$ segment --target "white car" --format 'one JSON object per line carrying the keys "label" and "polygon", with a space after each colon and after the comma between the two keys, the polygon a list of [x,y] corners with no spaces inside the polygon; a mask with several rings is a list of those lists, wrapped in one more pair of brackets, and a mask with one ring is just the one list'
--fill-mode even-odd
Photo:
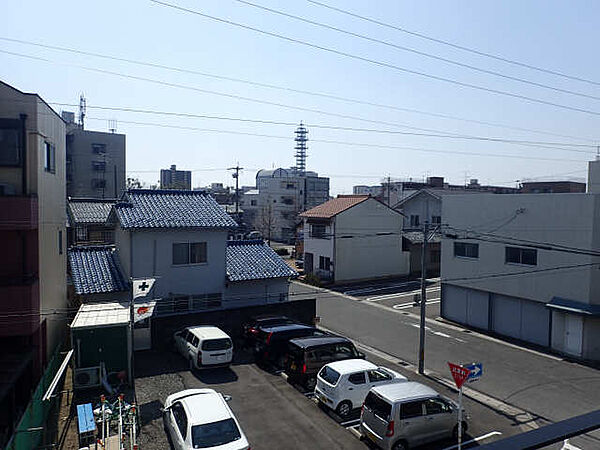
{"label": "white car", "polygon": [[207,367],[224,366],[230,365],[233,355],[233,344],[231,338],[219,328],[212,326],[196,326],[189,327],[175,333],[174,338],[175,346],[178,352],[182,354],[189,364],[190,369]]}
{"label": "white car", "polygon": [[317,376],[315,391],[317,399],[324,405],[336,411],[339,416],[343,418],[348,416],[352,410],[361,407],[369,391],[373,387],[394,383],[407,382],[407,378],[389,368],[379,367],[374,364],[363,359],[350,359],[329,363],[322,367]]}
{"label": "white car", "polygon": [[163,410],[163,420],[166,433],[170,436],[174,450],[203,449],[236,450],[250,450],[250,446],[233,413],[227,404],[230,397],[221,394],[211,389],[188,389],[168,396],[165,402]]}

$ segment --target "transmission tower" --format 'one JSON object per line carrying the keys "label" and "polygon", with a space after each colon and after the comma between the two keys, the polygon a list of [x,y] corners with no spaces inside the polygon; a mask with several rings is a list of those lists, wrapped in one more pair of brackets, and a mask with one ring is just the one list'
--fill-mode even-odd
{"label": "transmission tower", "polygon": [[296,135],[295,140],[296,144],[295,148],[296,168],[301,176],[305,175],[306,170],[306,166],[308,134],[308,130],[301,121],[298,127],[295,132]]}
{"label": "transmission tower", "polygon": [[86,113],[86,100],[83,93],[80,94],[79,107],[79,126],[82,130],[84,127],[84,121]]}

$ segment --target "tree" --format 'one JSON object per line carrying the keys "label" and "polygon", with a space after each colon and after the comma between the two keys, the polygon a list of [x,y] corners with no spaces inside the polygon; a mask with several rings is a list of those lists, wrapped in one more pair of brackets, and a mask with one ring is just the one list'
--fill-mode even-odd
{"label": "tree", "polygon": [[260,231],[264,238],[266,238],[269,245],[270,245],[272,236],[276,229],[278,221],[276,215],[276,214],[269,197],[267,201],[266,205],[263,205],[257,215],[255,222],[255,228]]}
{"label": "tree", "polygon": [[126,182],[127,189],[140,189],[143,187],[143,183],[137,178],[129,177],[127,177]]}

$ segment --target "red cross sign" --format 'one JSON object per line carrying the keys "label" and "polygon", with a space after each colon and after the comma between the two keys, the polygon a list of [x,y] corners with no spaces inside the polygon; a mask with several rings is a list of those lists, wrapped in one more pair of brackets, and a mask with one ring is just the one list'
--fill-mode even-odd
{"label": "red cross sign", "polygon": [[469,369],[463,367],[452,363],[448,362],[449,367],[453,378],[458,389],[462,388],[461,387],[467,379],[470,373]]}

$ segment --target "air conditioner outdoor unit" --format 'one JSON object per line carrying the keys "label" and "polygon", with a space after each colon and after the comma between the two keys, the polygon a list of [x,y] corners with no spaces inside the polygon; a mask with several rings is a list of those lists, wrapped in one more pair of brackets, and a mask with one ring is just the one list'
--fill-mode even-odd
{"label": "air conditioner outdoor unit", "polygon": [[73,381],[74,389],[82,389],[94,387],[99,387],[101,384],[101,366],[93,366],[95,367],[79,368],[74,370]]}

